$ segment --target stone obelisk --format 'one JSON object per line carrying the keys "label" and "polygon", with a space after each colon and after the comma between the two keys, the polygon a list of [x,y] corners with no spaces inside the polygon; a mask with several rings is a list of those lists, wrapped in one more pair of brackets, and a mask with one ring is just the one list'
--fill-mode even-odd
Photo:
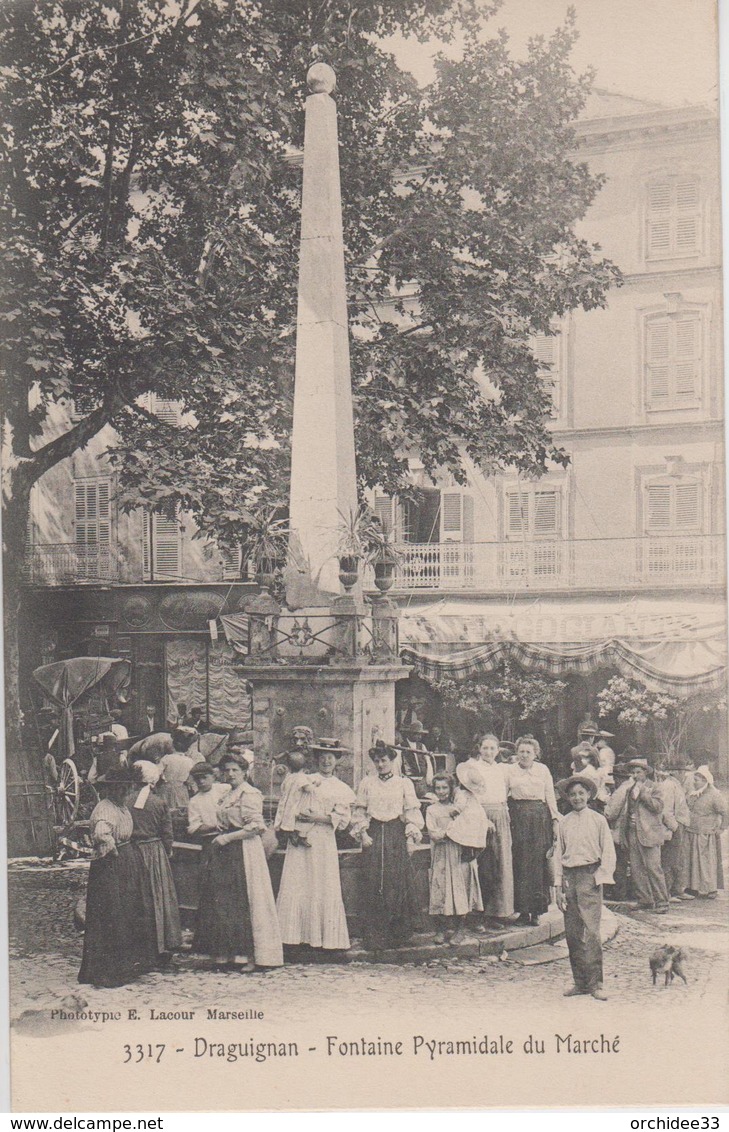
{"label": "stone obelisk", "polygon": [[306,99],[302,202],[290,502],[290,523],[297,552],[308,566],[311,578],[320,591],[339,593],[337,550],[337,526],[357,505],[357,493],[341,203],[336,105],[331,96],[337,81],[333,70],[321,61],[310,68],[306,77],[310,93]]}

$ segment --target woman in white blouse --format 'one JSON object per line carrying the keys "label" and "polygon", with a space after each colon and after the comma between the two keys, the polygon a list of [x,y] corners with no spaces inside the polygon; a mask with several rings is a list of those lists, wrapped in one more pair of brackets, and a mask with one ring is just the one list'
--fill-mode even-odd
{"label": "woman in white blouse", "polygon": [[360,781],[354,807],[351,834],[362,845],[362,920],[365,945],[370,951],[399,946],[409,941],[415,911],[413,881],[409,852],[422,840],[423,816],[411,780],[394,774],[395,750],[380,739],[369,752],[377,774],[367,775]]}
{"label": "woman in white blouse", "polygon": [[512,916],[514,909],[512,846],[509,811],[507,805],[507,777],[510,767],[496,762],[500,743],[494,734],[488,733],[476,740],[476,747],[470,759],[456,766],[456,775],[461,785],[476,797],[494,828],[489,833],[487,845],[478,862],[479,878],[487,916],[500,919]]}
{"label": "woman in white blouse", "polygon": [[540,915],[549,909],[550,870],[547,855],[554,845],[559,825],[559,815],[552,776],[544,764],[536,761],[541,753],[538,741],[530,735],[517,740],[516,749],[517,762],[507,768],[508,804],[511,820],[513,869],[514,873],[514,905],[522,924],[538,924]]}

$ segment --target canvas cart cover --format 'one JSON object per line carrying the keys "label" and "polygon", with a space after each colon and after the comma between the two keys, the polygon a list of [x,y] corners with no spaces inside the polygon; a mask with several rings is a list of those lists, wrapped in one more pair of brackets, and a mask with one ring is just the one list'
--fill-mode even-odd
{"label": "canvas cart cover", "polygon": [[553,602],[537,599],[531,602],[497,603],[446,600],[403,610],[399,624],[402,656],[425,677],[461,679],[477,672],[492,672],[504,659],[513,659],[525,669],[549,675],[590,672],[600,667],[614,667],[624,676],[642,681],[651,690],[681,696],[721,689],[726,683],[726,636],[723,606],[710,600],[678,603],[634,599],[626,602]]}
{"label": "canvas cart cover", "polygon": [[108,677],[107,688],[112,694],[117,694],[130,685],[131,665],[129,661],[116,658],[79,657],[53,663],[34,670],[33,677],[52,701],[61,707],[61,718],[59,726],[59,754],[63,759],[74,755],[73,723],[73,705],[84,695]]}

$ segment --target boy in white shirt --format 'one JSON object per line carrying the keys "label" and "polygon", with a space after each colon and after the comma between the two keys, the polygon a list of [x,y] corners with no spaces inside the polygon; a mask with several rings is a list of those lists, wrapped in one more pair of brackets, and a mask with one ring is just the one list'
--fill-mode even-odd
{"label": "boy in white shirt", "polygon": [[608,998],[603,989],[603,967],[600,928],[602,908],[602,885],[612,883],[616,862],[615,847],[606,818],[587,805],[596,793],[597,785],[592,779],[581,775],[574,775],[558,784],[558,789],[571,806],[570,812],[564,816],[558,827],[555,857],[555,882],[557,890],[557,902],[565,917],[565,932],[575,985],[564,992],[565,996],[590,995],[601,1002]]}

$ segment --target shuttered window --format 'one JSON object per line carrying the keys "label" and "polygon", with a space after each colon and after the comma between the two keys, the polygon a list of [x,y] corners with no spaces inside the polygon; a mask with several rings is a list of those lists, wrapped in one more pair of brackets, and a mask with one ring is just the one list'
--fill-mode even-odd
{"label": "shuttered window", "polygon": [[110,503],[111,485],[109,479],[95,479],[75,482],[75,541],[77,545],[109,547],[111,542],[111,520]]}
{"label": "shuttered window", "polygon": [[441,542],[454,541],[473,542],[474,534],[474,523],[473,500],[471,496],[463,492],[455,490],[446,490],[441,492]]}
{"label": "shuttered window", "polygon": [[702,361],[701,352],[702,326],[700,314],[696,311],[649,319],[646,324],[646,372],[645,379],[646,405],[649,410],[672,409],[697,406],[700,402]]}
{"label": "shuttered window", "polygon": [[234,549],[221,549],[222,568],[223,581],[232,581],[239,580],[241,576],[241,548]]}
{"label": "shuttered window", "polygon": [[532,352],[538,364],[540,376],[551,394],[553,405],[552,417],[558,417],[561,411],[562,392],[561,355],[561,339],[559,334],[552,335],[540,334],[532,339]]}
{"label": "shuttered window", "polygon": [[645,488],[645,525],[646,533],[678,533],[686,531],[700,532],[702,525],[702,496],[701,483],[696,480],[681,480],[674,482],[656,482],[647,484]]}
{"label": "shuttered window", "polygon": [[74,538],[75,544],[74,567],[74,578],[81,580],[105,580],[113,575],[112,556],[111,480],[96,478],[87,480],[79,480],[74,483]]}
{"label": "shuttered window", "polygon": [[392,534],[394,529],[394,515],[393,498],[383,493],[376,493],[374,501],[374,510],[381,523],[383,528],[387,533]]}
{"label": "shuttered window", "polygon": [[701,208],[700,187],[697,178],[690,176],[666,178],[652,183],[648,186],[647,201],[647,230],[646,237],[647,259],[664,259],[696,254],[701,251]]}
{"label": "shuttered window", "polygon": [[139,404],[166,424],[176,426],[180,424],[182,414],[180,401],[163,398],[153,393],[146,393],[139,400]]}
{"label": "shuttered window", "polygon": [[[145,580],[155,580],[163,578],[179,578],[181,574],[181,533],[178,519],[155,514],[151,515],[147,512],[144,516],[143,531],[143,567]],[[153,538],[152,553],[150,556],[150,526]]]}
{"label": "shuttered window", "polygon": [[522,489],[506,491],[506,532],[507,538],[557,539],[562,537],[562,505],[561,492],[559,488],[538,488],[529,490]]}

